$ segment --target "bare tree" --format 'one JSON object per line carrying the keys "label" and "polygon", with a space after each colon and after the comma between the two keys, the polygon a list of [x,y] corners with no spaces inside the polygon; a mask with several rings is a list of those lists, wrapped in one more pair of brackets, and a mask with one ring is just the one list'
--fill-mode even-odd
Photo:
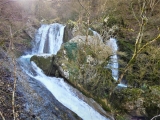
{"label": "bare tree", "polygon": [[[131,66],[132,65],[133,65],[136,59],[138,54],[142,52],[144,49],[145,48],[149,45],[156,41],[160,38],[160,34],[155,38],[146,43],[147,44],[142,45],[143,34],[144,32],[144,28],[147,23],[148,19],[146,13],[146,0],[143,0],[142,7],[141,5],[140,12],[140,21],[138,18],[135,13],[133,9],[133,8],[132,6],[132,11],[135,18],[139,24],[140,28],[136,39],[134,52],[131,59],[129,61],[124,70],[120,76],[117,82],[118,83],[120,83],[122,81],[123,77],[128,70]],[[158,3],[153,3],[155,4],[151,6],[154,6]],[[152,2],[152,1],[153,0],[149,1]]]}

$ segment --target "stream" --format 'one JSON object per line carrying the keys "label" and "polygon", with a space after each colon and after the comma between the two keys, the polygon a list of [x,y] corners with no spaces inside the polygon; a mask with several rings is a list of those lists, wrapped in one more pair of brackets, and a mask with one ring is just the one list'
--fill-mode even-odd
{"label": "stream", "polygon": [[33,62],[30,62],[30,58],[34,55],[37,55],[45,57],[49,56],[53,54],[56,55],[56,54],[59,50],[63,42],[63,38],[64,28],[66,26],[56,23],[49,25],[43,25],[39,28],[35,37],[35,41],[33,44],[32,54],[31,52],[30,54],[21,56],[19,59],[20,60],[22,69],[32,78],[33,78],[39,81],[52,93],[55,98],[65,106],[74,112],[80,117],[84,120],[110,120],[99,113],[90,106],[85,102],[78,97],[73,90],[70,85],[65,82],[64,81],[62,78],[50,77],[45,75],[41,69]]}

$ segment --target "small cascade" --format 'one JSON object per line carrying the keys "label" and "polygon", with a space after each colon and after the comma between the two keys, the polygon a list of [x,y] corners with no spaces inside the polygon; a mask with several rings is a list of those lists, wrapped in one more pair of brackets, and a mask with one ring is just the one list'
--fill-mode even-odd
{"label": "small cascade", "polygon": [[[112,49],[112,54],[113,54],[110,58],[110,62],[107,66],[107,68],[111,69],[112,71],[112,75],[115,80],[118,80],[118,59],[117,55],[118,47],[116,41],[117,43],[116,39],[112,38],[111,38],[107,41],[106,45],[111,47]],[[94,36],[97,37],[98,37],[99,40],[103,41],[101,35],[95,31],[90,28],[88,29],[92,31]]]}
{"label": "small cascade", "polygon": [[95,31],[90,28],[88,29],[91,30],[93,33],[93,35],[103,42],[101,35]]}
{"label": "small cascade", "polygon": [[[107,68],[108,68],[112,70],[112,75],[115,81],[116,80],[117,81],[119,76],[119,72],[118,71],[119,67],[118,62],[118,58],[117,53],[118,49],[117,40],[114,38],[110,38],[106,43],[106,45],[111,47],[112,49],[112,54],[114,54],[110,57],[110,61],[108,65],[107,64]],[[95,31],[92,30],[92,29],[88,29],[90,30],[94,33],[92,34],[100,39],[99,40],[103,41],[101,36],[100,35],[100,34]],[[121,83],[119,84],[117,85],[119,86],[124,87],[128,87],[127,86]]]}
{"label": "small cascade", "polygon": [[46,55],[56,54],[60,48],[63,41],[63,37],[64,27],[66,27],[60,24],[56,23],[55,24],[47,25],[42,25],[37,32],[35,39],[34,47],[31,55],[27,55],[23,56],[20,57],[20,61],[22,66],[22,69],[31,77],[39,81],[44,84],[44,85],[55,97],[55,98],[65,106],[74,112],[84,120],[109,120],[109,119],[103,116],[96,111],[90,106],[82,100],[70,89],[71,87],[67,83],[66,84],[62,78],[49,77],[45,75],[41,69],[33,62],[30,63],[30,59],[33,55],[37,55],[42,54],[40,55],[46,57]]}

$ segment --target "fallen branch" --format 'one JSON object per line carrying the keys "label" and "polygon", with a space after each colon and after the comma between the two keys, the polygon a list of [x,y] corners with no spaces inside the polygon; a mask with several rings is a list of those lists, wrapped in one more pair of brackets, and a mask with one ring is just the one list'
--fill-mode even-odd
{"label": "fallen branch", "polygon": [[154,116],[151,120],[153,120],[158,117],[160,117],[160,115],[158,115]]}

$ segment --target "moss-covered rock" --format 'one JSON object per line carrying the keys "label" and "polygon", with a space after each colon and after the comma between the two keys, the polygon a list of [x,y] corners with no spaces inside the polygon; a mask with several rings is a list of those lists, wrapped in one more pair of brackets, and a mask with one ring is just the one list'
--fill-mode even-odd
{"label": "moss-covered rock", "polygon": [[160,86],[156,85],[157,86],[152,86],[148,88],[150,89],[147,89],[144,95],[145,98],[144,105],[146,109],[146,111],[148,115],[148,116],[150,119],[154,116],[155,116],[160,113]]}
{"label": "moss-covered rock", "polygon": [[54,63],[53,62],[55,58],[55,56],[48,56],[50,55],[42,56],[35,55],[31,57],[30,61],[31,61],[35,62],[38,67],[41,68],[46,75],[55,76],[57,77],[60,76],[59,69],[58,71],[58,66]]}
{"label": "moss-covered rock", "polygon": [[95,37],[91,36],[88,37],[87,42],[86,41],[86,37],[84,36],[77,36],[69,41],[69,42],[63,44],[60,51],[57,54],[55,61],[56,64],[60,67],[64,74],[66,78],[67,79],[84,92],[88,93],[90,95],[96,96],[101,98],[105,98],[107,97],[114,86],[114,81],[111,74],[111,71],[104,67],[107,65],[107,62],[111,53],[111,49],[102,42]]}
{"label": "moss-covered rock", "polygon": [[147,118],[149,119],[158,114],[159,112],[160,114],[160,100],[159,102],[160,96],[160,87],[158,86],[152,86],[144,90],[139,88],[127,88],[119,89],[115,90],[113,94],[112,95],[111,99],[112,103],[113,106],[121,111],[121,113],[128,113],[132,116],[136,116],[138,117],[142,116]]}

